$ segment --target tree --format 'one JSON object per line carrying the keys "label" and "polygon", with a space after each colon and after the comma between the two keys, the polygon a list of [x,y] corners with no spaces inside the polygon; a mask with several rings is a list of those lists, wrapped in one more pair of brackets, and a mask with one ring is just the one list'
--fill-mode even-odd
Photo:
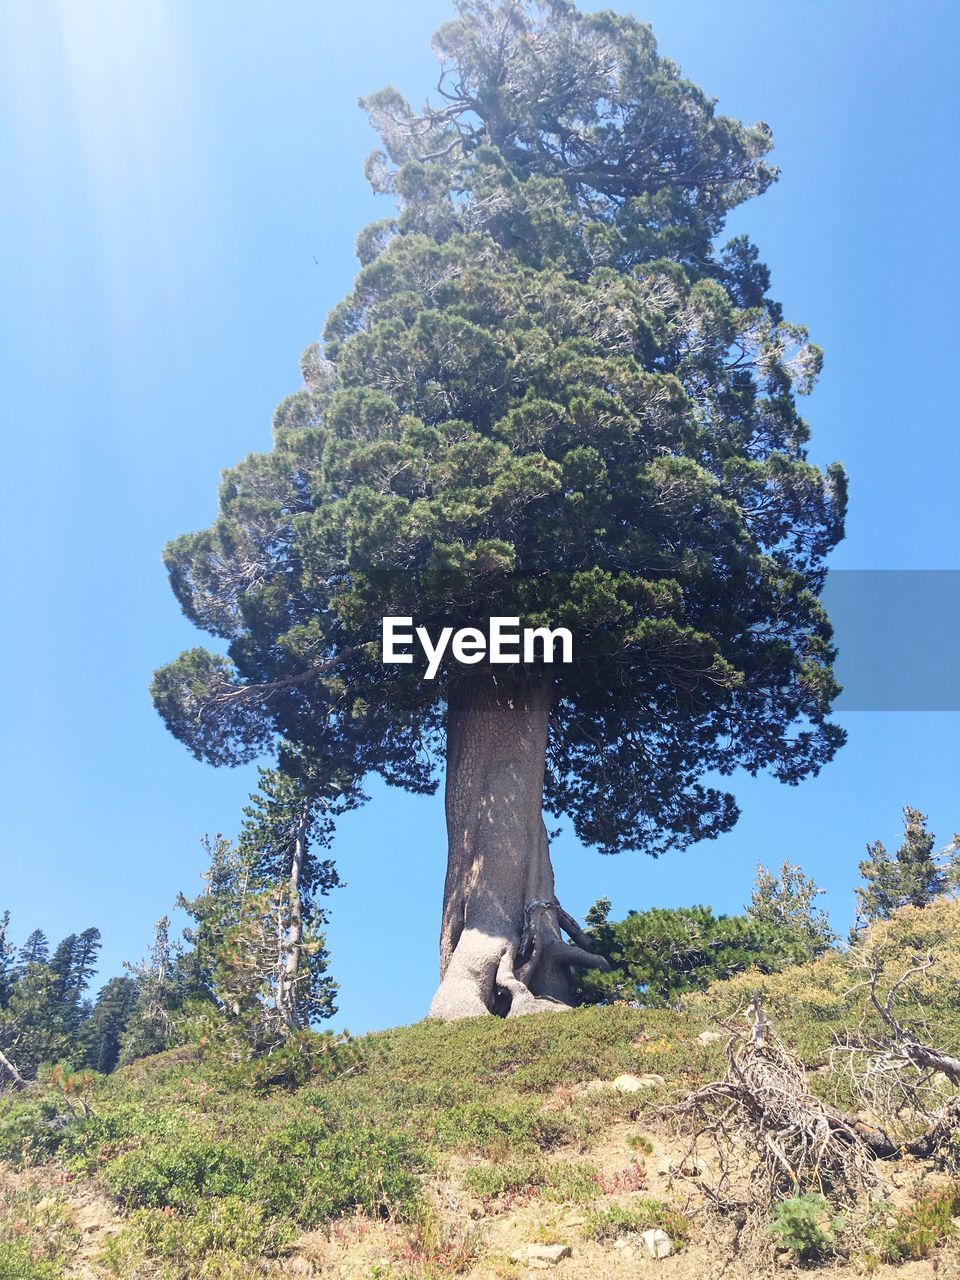
{"label": "tree", "polygon": [[31,932],[24,945],[18,952],[19,964],[22,970],[34,963],[46,963],[49,957],[49,947],[46,935],[38,929]]}
{"label": "tree", "polygon": [[606,1003],[613,1000],[627,1001],[640,1007],[672,1007],[683,994],[704,989],[712,983],[752,968],[769,973],[807,958],[804,946],[788,928],[742,916],[715,916],[710,908],[702,906],[672,909],[655,908],[643,912],[631,911],[622,921],[609,921],[610,901],[602,898],[591,910],[586,919],[598,949],[610,962],[609,972],[589,972],[580,979],[581,994],[585,1003]]}
{"label": "tree", "polygon": [[99,930],[89,929],[78,935],[73,933],[58,943],[51,958],[45,936],[38,930],[32,932],[18,954],[19,964],[13,972],[5,1004],[0,1005],[0,1052],[23,1079],[32,1079],[42,1064],[60,1061],[77,1066],[82,1055],[77,1033],[90,1009],[84,997],[94,970],[100,943]]}
{"label": "tree", "polygon": [[79,934],[71,934],[60,942],[49,962],[50,969],[54,977],[53,1000],[58,1009],[64,1030],[71,1036],[75,1036],[84,1018],[89,1015],[89,1007],[84,1002],[84,995],[96,970],[97,959],[101,946],[99,929],[91,928]]}
{"label": "tree", "polygon": [[174,963],[175,955],[169,940],[169,921],[167,916],[162,916],[155,926],[153,942],[146,960],[135,964],[126,964],[136,988],[136,1002],[134,1010],[120,1036],[118,1064],[125,1065],[140,1058],[157,1053],[168,1047],[171,1034],[171,1014],[177,1006],[181,994]]}
{"label": "tree", "polygon": [[[441,935],[441,982],[431,1012],[442,1018],[564,1007],[572,1000],[571,967],[606,965],[557,900],[543,811],[568,818],[581,840],[606,852],[676,849],[729,830],[738,816],[734,798],[704,777],[767,770],[791,785],[818,771],[844,740],[827,716],[835,692],[830,624],[820,602],[825,556],[841,537],[846,485],[839,466],[822,473],[806,459],[808,429],[795,404],[817,375],[821,354],[766,295],[769,274],[744,236],[717,247],[727,212],[774,181],[768,128],[729,120],[657,50],[650,28],[627,16],[579,13],[567,0],[462,0],[434,42],[442,63],[439,102],[418,114],[391,88],[364,103],[384,143],[367,167],[375,189],[394,195],[398,214],[360,234],[358,281],[301,362],[305,386],[276,410],[272,451],[251,456],[225,475],[214,526],[176,539],[165,551],[172,587],[189,619],[228,644],[227,655],[194,648],[155,674],[152,697],[167,725],[198,757],[220,765],[248,760],[284,741],[319,779],[341,773],[354,787],[370,772],[414,792],[433,791],[444,771],[448,853]],[[427,682],[422,661],[385,666],[379,641],[385,616],[412,617],[432,635],[502,616],[530,627],[568,626],[575,638],[575,663],[560,668],[537,660],[500,666],[448,663]]]}
{"label": "tree", "polygon": [[9,939],[9,931],[10,915],[9,911],[4,911],[0,916],[0,1009],[5,1008],[9,1001],[15,978],[15,955],[13,946]]}
{"label": "tree", "polygon": [[111,1073],[118,1066],[122,1039],[137,1007],[138,993],[136,981],[129,975],[112,977],[100,990],[90,1013],[80,1028],[79,1037],[83,1050],[83,1065],[102,1074]]}
{"label": "tree", "polygon": [[858,906],[858,921],[864,924],[880,919],[888,919],[895,910],[908,905],[922,908],[947,891],[955,879],[954,867],[960,846],[960,837],[956,836],[944,850],[936,851],[936,838],[927,828],[927,817],[917,810],[907,806],[903,809],[904,825],[904,839],[892,858],[880,840],[867,845],[867,858],[859,863],[859,869],[865,884],[855,890]]}
{"label": "tree", "polygon": [[837,940],[826,914],[814,905],[816,898],[823,894],[813,879],[805,875],[800,867],[785,860],[778,875],[758,864],[755,884],[747,911],[748,918],[786,931],[792,934],[805,950],[807,958],[814,958],[830,948]]}
{"label": "tree", "polygon": [[327,974],[328,955],[321,930],[327,919],[319,900],[341,883],[332,861],[316,856],[331,840],[336,815],[356,802],[355,788],[330,776],[324,785],[287,751],[284,758],[288,770],[260,769],[260,790],[251,797],[236,849],[220,836],[206,844],[210,855],[207,892],[192,901],[181,896],[179,903],[197,923],[184,933],[194,950],[184,959],[197,987],[243,1030],[254,1050],[270,1048],[294,1031],[304,1030],[333,1014],[336,985]]}

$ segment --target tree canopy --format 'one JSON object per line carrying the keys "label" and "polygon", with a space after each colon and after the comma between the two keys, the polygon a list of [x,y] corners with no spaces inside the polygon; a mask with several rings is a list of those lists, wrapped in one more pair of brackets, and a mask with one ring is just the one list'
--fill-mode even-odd
{"label": "tree canopy", "polygon": [[221,765],[247,760],[282,743],[317,776],[339,775],[348,789],[370,771],[415,792],[434,788],[444,741],[443,710],[456,668],[427,683],[417,665],[385,668],[378,659],[381,617],[413,615],[427,627],[471,625],[494,614],[520,617],[524,625],[568,625],[576,639],[576,663],[558,670],[544,803],[602,851],[675,848],[729,829],[738,814],[732,795],[704,777],[767,769],[789,784],[816,772],[844,739],[827,717],[835,686],[830,624],[819,602],[826,555],[842,535],[846,483],[839,466],[822,472],[807,459],[808,429],[795,404],[819,372],[820,352],[767,295],[768,271],[745,236],[718,245],[726,213],[773,181],[768,127],[731,121],[659,51],[649,27],[629,16],[580,12],[563,0],[463,0],[434,41],[442,67],[436,100],[418,113],[392,88],[364,100],[383,145],[367,164],[375,188],[395,198],[397,215],[365,229],[358,241],[361,274],[301,363],[305,385],[277,408],[272,450],[250,456],[224,475],[215,524],[174,540],[165,553],[173,589],[189,619],[226,643],[226,652],[191,649],[155,675],[153,697],[169,728],[199,757]]}

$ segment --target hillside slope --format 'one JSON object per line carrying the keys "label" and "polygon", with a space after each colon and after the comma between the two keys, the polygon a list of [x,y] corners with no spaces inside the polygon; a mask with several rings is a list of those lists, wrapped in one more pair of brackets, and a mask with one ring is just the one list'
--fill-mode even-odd
{"label": "hillside slope", "polygon": [[[550,1270],[559,1277],[629,1277],[652,1266],[667,1278],[771,1274],[801,1264],[803,1220],[811,1217],[820,1247],[808,1256],[820,1275],[960,1276],[956,1238],[960,1199],[949,1141],[931,1159],[897,1158],[874,1162],[872,1193],[842,1215],[801,1205],[788,1236],[770,1236],[767,1226],[781,1209],[746,1212],[737,1177],[757,1163],[742,1133],[734,1144],[731,1176],[717,1193],[719,1170],[709,1157],[687,1154],[688,1137],[659,1109],[728,1074],[726,1019],[744,1020],[743,1007],[759,988],[775,1034],[806,1067],[810,1094],[873,1122],[831,1046],[847,1037],[883,1034],[877,1016],[866,1017],[862,977],[851,958],[834,954],[774,976],[740,975],[673,1011],[649,1012],[617,1006],[503,1021],[487,1018],[450,1025],[423,1023],[363,1038],[352,1052],[296,1089],[230,1085],[215,1062],[195,1048],[174,1049],[80,1089],[61,1079],[0,1100],[0,1154],[5,1162],[0,1203],[0,1280],[140,1280],[184,1280],[323,1275],[390,1280],[509,1277]],[[954,1053],[960,1048],[960,904],[949,900],[879,927],[855,954],[880,960],[878,986],[885,993],[913,966],[935,962],[896,989],[894,1005],[904,1019],[922,1007],[926,1040]],[[941,1105],[957,1092],[943,1079],[931,1083]],[[653,1263],[644,1254],[665,1238],[671,1254]],[[921,1119],[901,1114],[902,1133]]]}

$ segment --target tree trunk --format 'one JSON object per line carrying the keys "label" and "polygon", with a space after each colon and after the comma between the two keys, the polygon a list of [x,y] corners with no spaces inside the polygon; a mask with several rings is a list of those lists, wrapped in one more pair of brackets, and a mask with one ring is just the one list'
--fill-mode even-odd
{"label": "tree trunk", "polygon": [[[570,966],[607,968],[607,961],[589,951],[590,941],[556,901],[542,802],[548,727],[553,694],[549,683],[522,682],[484,674],[452,688],[448,707],[445,800],[448,841],[448,859],[441,934],[441,980],[429,1016],[446,1020],[493,1013],[503,1016],[569,1008],[572,994]],[[563,943],[561,929],[569,934],[579,945]]]}
{"label": "tree trunk", "polygon": [[287,887],[288,893],[287,910],[281,933],[281,976],[277,1003],[284,1026],[290,1031],[296,1030],[299,1023],[297,1000],[303,941],[303,916],[300,892],[300,879],[305,851],[309,814],[309,809],[305,806],[299,819],[291,850],[291,861]]}

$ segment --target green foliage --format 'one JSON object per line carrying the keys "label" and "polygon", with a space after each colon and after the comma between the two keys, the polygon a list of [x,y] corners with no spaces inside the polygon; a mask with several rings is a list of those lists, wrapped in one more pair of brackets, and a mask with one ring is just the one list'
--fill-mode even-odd
{"label": "green foliage", "polygon": [[589,912],[586,920],[598,951],[610,961],[610,972],[588,971],[578,978],[581,997],[585,1002],[627,1001],[639,1007],[669,1007],[686,993],[705,990],[712,982],[749,970],[774,971],[805,959],[805,947],[791,929],[746,917],[717,917],[706,907],[630,911],[623,921],[609,921],[610,903],[602,899]]}
{"label": "green foliage", "polygon": [[825,556],[842,536],[846,483],[838,466],[822,472],[807,460],[808,430],[795,401],[813,385],[821,354],[766,294],[769,274],[746,237],[717,246],[727,212],[771,183],[769,130],[719,116],[711,99],[659,54],[649,28],[633,18],[526,0],[496,5],[466,0],[437,36],[449,97],[419,117],[394,89],[365,100],[384,147],[367,168],[375,187],[397,197],[397,216],[360,236],[361,273],[303,363],[304,386],[277,408],[272,451],[251,456],[225,474],[214,526],[176,539],[165,552],[172,588],[189,620],[228,644],[227,656],[194,648],[155,674],[152,697],[167,726],[199,757],[218,764],[249,760],[276,744],[325,796],[335,774],[353,799],[367,773],[420,793],[436,787],[451,669],[425,683],[421,665],[383,667],[378,646],[383,616],[413,616],[433,633],[499,615],[571,628],[578,660],[560,674],[552,722],[546,804],[601,850],[676,848],[729,829],[738,815],[733,797],[703,780],[744,767],[793,784],[819,770],[844,739],[827,718],[836,691],[830,626],[819,600]]}
{"label": "green foliage", "polygon": [[153,1258],[159,1258],[183,1270],[185,1277],[193,1277],[202,1266],[202,1275],[216,1275],[218,1260],[226,1267],[239,1261],[252,1261],[275,1255],[295,1238],[296,1230],[291,1222],[273,1217],[263,1207],[236,1196],[222,1196],[197,1205],[194,1213],[188,1216],[147,1209],[134,1210],[119,1242],[110,1242],[106,1262],[109,1267],[112,1258],[118,1263],[117,1274],[122,1277],[127,1274],[125,1253],[129,1246]]}
{"label": "green foliage", "polygon": [[61,1280],[76,1252],[78,1237],[71,1223],[61,1198],[29,1186],[21,1188],[4,1186],[0,1195],[0,1280]]}
{"label": "green foliage", "polygon": [[957,1219],[960,1215],[960,1183],[953,1183],[948,1187],[930,1192],[906,1207],[897,1211],[895,1226],[876,1232],[876,1248],[880,1260],[893,1264],[928,1258],[935,1248],[957,1237]]}
{"label": "green foliage", "polygon": [[328,959],[322,928],[327,919],[319,901],[340,883],[333,863],[316,855],[331,839],[335,816],[356,804],[355,788],[335,768],[324,772],[288,748],[284,762],[287,769],[260,769],[260,790],[252,796],[236,848],[220,836],[204,842],[209,858],[206,892],[193,900],[180,896],[178,903],[196,923],[184,932],[193,949],[182,960],[192,996],[215,1007],[226,1026],[216,1037],[240,1047],[239,1060],[277,1054],[289,1037],[288,1057],[293,1064],[311,1038],[296,1035],[335,1013],[336,984],[327,973]]}
{"label": "green foliage", "polygon": [[545,1182],[546,1172],[543,1163],[535,1159],[512,1160],[497,1164],[484,1164],[472,1166],[464,1172],[464,1185],[474,1195],[481,1198],[493,1198],[541,1187]]}
{"label": "green foliage", "polygon": [[81,1026],[79,1038],[84,1050],[84,1064],[102,1075],[113,1071],[119,1062],[123,1037],[136,1012],[139,994],[136,981],[128,975],[111,978],[99,992],[90,1015]]}
{"label": "green foliage", "polygon": [[[0,1049],[24,1079],[33,1079],[43,1063],[62,1061],[81,1066],[86,1056],[82,1032],[91,1014],[85,992],[95,969],[100,945],[100,932],[93,928],[66,937],[57,946],[51,956],[45,935],[39,930],[33,931],[14,959],[13,949],[8,937],[9,914],[5,913],[0,919]],[[0,1065],[0,1085],[5,1083],[5,1069]]]}
{"label": "green foliage", "polygon": [[176,962],[177,956],[170,942],[168,917],[162,916],[155,926],[154,937],[146,960],[128,966],[135,984],[137,993],[134,1011],[120,1037],[119,1063],[123,1065],[159,1052],[168,1047],[172,1039],[172,1015],[183,999],[183,986]]}
{"label": "green foliage", "polygon": [[242,1029],[238,1034],[237,1024],[206,1016],[198,1019],[195,1029],[203,1059],[216,1073],[217,1077],[226,1087],[251,1089],[260,1092],[279,1088],[294,1089],[313,1081],[332,1081],[344,1074],[361,1070],[364,1065],[364,1045],[346,1033],[317,1033],[301,1031],[291,1033],[274,1048],[264,1051],[250,1044]]}
{"label": "green foliage", "polygon": [[588,1203],[596,1199],[602,1192],[599,1173],[595,1165],[584,1161],[561,1161],[548,1166],[546,1171],[544,1195],[546,1199],[562,1202]]}
{"label": "green foliage", "polygon": [[196,1141],[176,1146],[157,1145],[125,1153],[108,1163],[103,1172],[103,1182],[124,1207],[189,1208],[201,1197],[239,1195],[248,1184],[252,1171],[252,1163],[227,1144]]}
{"label": "green foliage", "polygon": [[651,1228],[660,1228],[668,1234],[675,1245],[681,1245],[689,1239],[690,1225],[684,1214],[676,1207],[653,1198],[635,1198],[628,1205],[610,1204],[595,1210],[588,1211],[583,1229],[588,1238],[600,1241],[610,1241],[629,1233],[638,1233]]}
{"label": "green foliage", "polygon": [[955,836],[947,848],[938,853],[935,848],[935,837],[927,828],[927,817],[908,805],[904,809],[904,839],[892,858],[880,840],[867,846],[868,857],[858,865],[865,884],[856,890],[860,920],[865,923],[889,918],[893,912],[905,906],[924,907],[943,894],[954,881],[957,856],[960,851],[960,836]]}
{"label": "green foliage", "polygon": [[813,959],[837,943],[837,936],[831,928],[827,915],[815,906],[815,900],[825,892],[818,888],[813,879],[806,876],[800,867],[784,860],[778,877],[762,865],[758,866],[755,884],[746,914],[749,919],[771,926],[795,937],[804,949],[804,959]]}
{"label": "green foliage", "polygon": [[438,1118],[436,1136],[441,1145],[501,1158],[513,1152],[537,1149],[549,1149],[564,1137],[565,1126],[561,1117],[543,1112],[535,1102],[496,1103],[473,1102],[452,1107]]}
{"label": "green foliage", "polygon": [[822,1196],[809,1193],[782,1200],[776,1207],[768,1231],[782,1247],[789,1249],[799,1261],[809,1261],[822,1257],[831,1251],[843,1226],[843,1218],[831,1214],[829,1206]]}

